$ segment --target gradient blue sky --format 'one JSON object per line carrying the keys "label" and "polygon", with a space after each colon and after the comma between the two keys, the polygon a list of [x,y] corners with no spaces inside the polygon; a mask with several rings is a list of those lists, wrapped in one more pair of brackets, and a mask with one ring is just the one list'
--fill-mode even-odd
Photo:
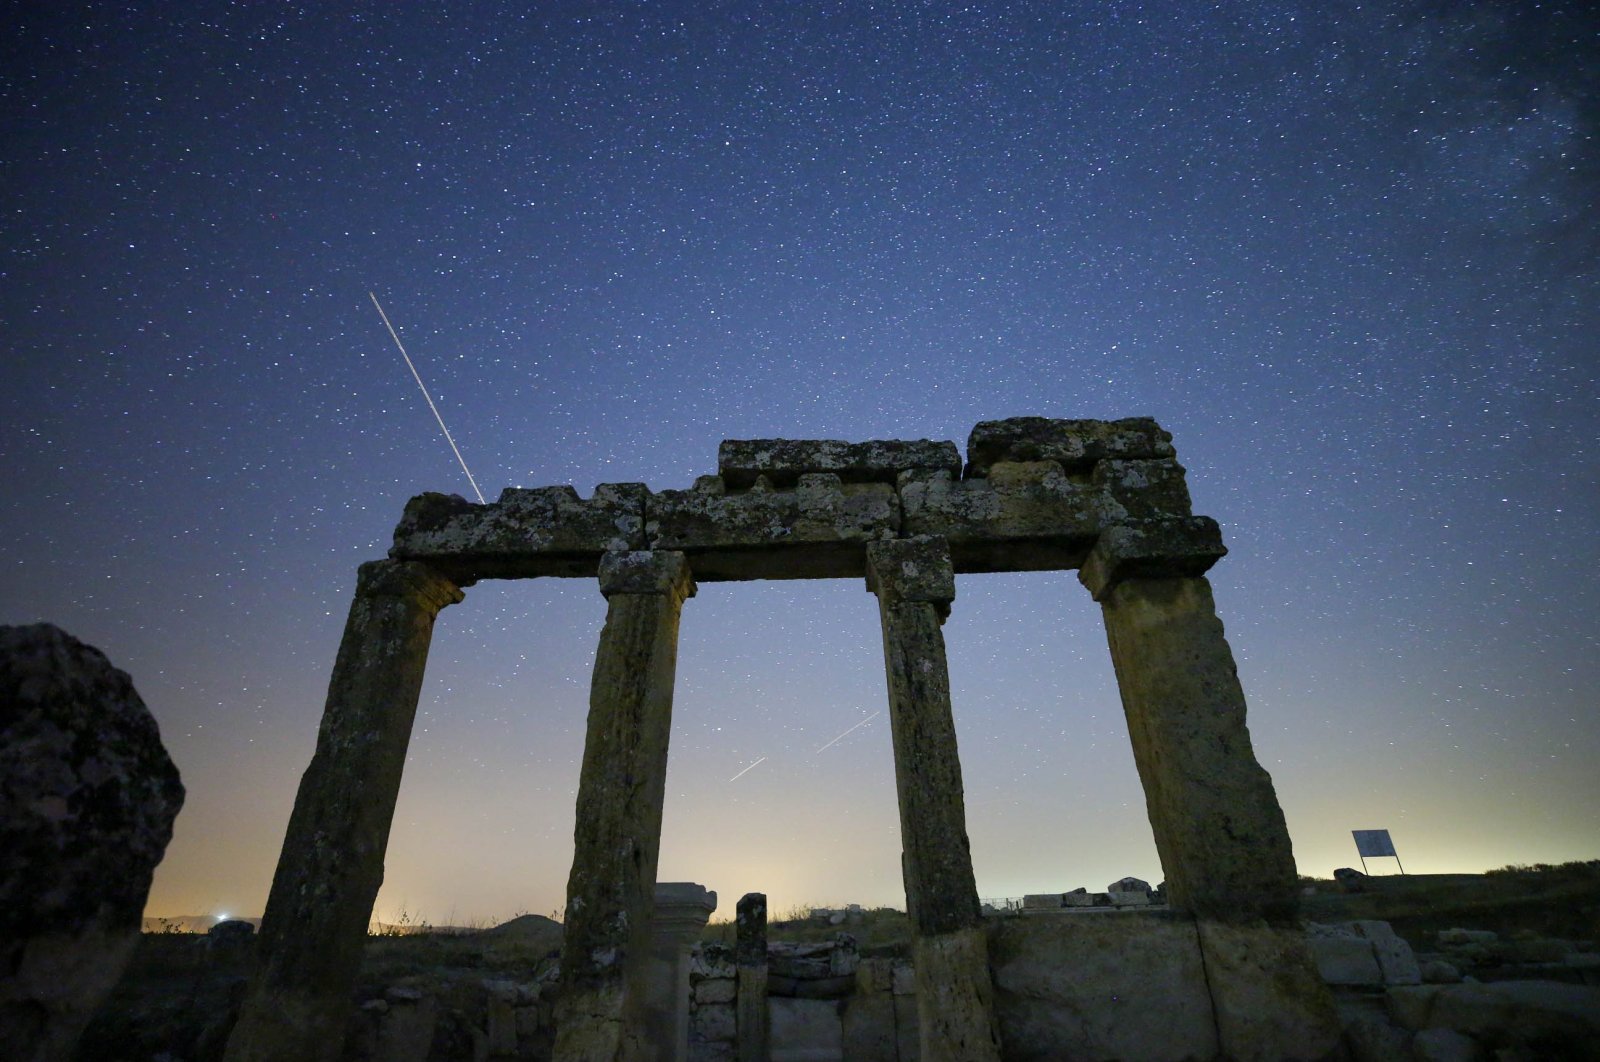
{"label": "gradient blue sky", "polygon": [[[1256,751],[1275,779],[1303,873],[1356,863],[1350,829],[1389,827],[1409,872],[1448,871],[1599,855],[1600,542],[1597,17],[1591,4],[823,3],[239,4],[202,3],[25,5],[0,41],[0,468],[0,622],[54,621],[105,651],[149,702],[190,794],[150,898],[151,914],[259,913],[316,726],[358,562],[383,555],[406,498],[423,490],[471,491],[369,301],[383,299],[482,488],[626,481],[675,489],[712,470],[721,438],[951,438],[999,416],[1155,417],[1174,434],[1198,510],[1219,519],[1232,552],[1211,574],[1248,697]],[[774,903],[901,903],[897,820],[875,604],[859,582],[706,585],[685,608],[660,876]],[[605,602],[588,580],[480,584],[440,617],[377,912],[453,923],[559,909],[567,872],[589,673]],[[946,632],[979,893],[1001,897],[1160,876],[1096,609],[1071,574],[963,576]]]}

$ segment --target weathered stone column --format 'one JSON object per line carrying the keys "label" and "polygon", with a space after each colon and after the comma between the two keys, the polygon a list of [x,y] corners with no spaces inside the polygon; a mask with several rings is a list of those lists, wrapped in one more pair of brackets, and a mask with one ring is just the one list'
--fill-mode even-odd
{"label": "weathered stone column", "polygon": [[458,587],[425,564],[384,560],[363,564],[334,668],[315,754],[301,781],[263,919],[256,970],[227,1049],[228,1062],[280,1062],[284,1059],[327,1060],[338,1059],[373,905],[383,877],[383,861],[437,611],[463,598]]}
{"label": "weathered stone column", "polygon": [[1323,1059],[1337,1050],[1340,1033],[1332,998],[1318,977],[1296,920],[1295,867],[1289,835],[1269,776],[1255,758],[1248,733],[1244,696],[1204,570],[1223,552],[1214,521],[1191,517],[1115,529],[1101,536],[1079,576],[1101,604],[1111,652],[1171,906],[1194,915],[1222,1054],[1240,1060]]}
{"label": "weathered stone column", "polygon": [[1261,918],[1286,925],[1296,916],[1295,867],[1287,828],[1269,776],[1255,759],[1247,726],[1244,696],[1204,570],[1224,553],[1214,521],[1190,517],[1135,529],[1118,528],[1103,535],[1079,575],[1101,606],[1121,696],[1171,906],[1204,917],[1238,922]]}
{"label": "weathered stone column", "polygon": [[655,883],[650,945],[639,980],[644,994],[641,1002],[642,1032],[639,1044],[644,1050],[634,1056],[654,1062],[688,1062],[690,975],[689,949],[704,929],[717,904],[717,894],[696,883]]}
{"label": "weathered stone column", "polygon": [[643,1056],[638,977],[648,945],[663,804],[679,619],[682,603],[695,589],[683,553],[663,551],[607,552],[599,567],[600,588],[609,604],[594,666],[585,750],[576,805],[575,852],[568,883],[554,1057],[559,1062],[606,1062]]}
{"label": "weathered stone column", "polygon": [[880,604],[903,848],[902,864],[909,916],[913,925],[921,1062],[977,1062],[999,1058],[999,1033],[993,1015],[993,992],[964,816],[964,795],[950,700],[948,671],[941,628],[954,597],[954,574],[947,543],[942,537],[922,537],[871,543],[867,551],[867,582]]}
{"label": "weathered stone column", "polygon": [[766,894],[749,892],[738,901],[736,915],[736,942],[735,955],[737,976],[736,1019],[738,1062],[768,1062],[770,1029],[767,997],[768,991],[767,919]]}

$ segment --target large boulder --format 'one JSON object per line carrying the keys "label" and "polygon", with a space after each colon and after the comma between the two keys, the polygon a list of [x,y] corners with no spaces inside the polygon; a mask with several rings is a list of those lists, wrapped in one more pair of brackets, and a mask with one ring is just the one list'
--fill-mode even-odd
{"label": "large boulder", "polygon": [[103,654],[50,624],[0,628],[0,853],[0,1058],[26,1062],[68,1059],[85,1024],[118,978],[139,938],[142,914],[154,870],[163,855],[185,795],[177,771],[161,743],[157,725],[124,672],[113,667]]}

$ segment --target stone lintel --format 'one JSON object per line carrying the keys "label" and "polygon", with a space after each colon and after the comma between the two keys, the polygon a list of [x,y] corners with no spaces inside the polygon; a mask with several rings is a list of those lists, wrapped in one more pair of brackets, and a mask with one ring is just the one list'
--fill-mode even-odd
{"label": "stone lintel", "polygon": [[957,572],[1064,570],[1079,567],[1103,529],[1127,519],[1127,510],[1104,487],[1073,481],[1055,461],[995,463],[986,478],[958,480],[947,473],[906,473],[899,482],[903,535],[940,535],[948,539]]}
{"label": "stone lintel", "polygon": [[924,536],[871,543],[867,549],[867,589],[878,596],[885,608],[904,603],[930,603],[935,605],[941,619],[947,617],[955,595],[954,573],[948,542],[942,537]]}
{"label": "stone lintel", "polygon": [[679,601],[694,596],[695,588],[686,559],[682,553],[662,550],[613,551],[604,554],[599,563],[599,581],[601,593],[609,599],[612,595],[674,594]]}
{"label": "stone lintel", "polygon": [[698,581],[768,578],[859,577],[863,572],[865,543],[895,537],[900,521],[899,499],[893,487],[882,483],[847,483],[834,473],[809,473],[799,476],[791,487],[729,493],[724,478],[704,477],[689,491],[661,491],[650,496],[646,505],[645,535],[652,549],[680,550],[689,555]]}
{"label": "stone lintel", "polygon": [[730,489],[748,489],[763,475],[775,487],[791,486],[805,473],[834,473],[847,483],[894,483],[901,472],[913,469],[931,471],[944,469],[958,475],[962,463],[954,442],[879,440],[854,443],[836,440],[759,439],[755,440],[724,440],[719,447],[718,459],[719,471]]}
{"label": "stone lintel", "polygon": [[1151,418],[1141,417],[1116,420],[1067,420],[1038,417],[1022,417],[978,423],[968,439],[966,477],[983,478],[995,463],[1046,460],[1059,462],[1068,473],[1087,472],[1098,461],[1108,458],[1169,458],[1175,456],[1170,435]]}
{"label": "stone lintel", "polygon": [[507,488],[496,502],[482,506],[453,495],[426,493],[412,498],[395,530],[390,557],[397,560],[421,560],[434,564],[463,586],[479,579],[539,576],[594,576],[602,553],[645,548],[644,515],[648,490],[642,483],[600,484],[590,499],[582,499],[573,487]]}
{"label": "stone lintel", "polygon": [[1130,578],[1161,578],[1201,576],[1227,553],[1216,521],[1209,517],[1192,516],[1118,525],[1105,529],[1079,570],[1079,579],[1097,601],[1102,601],[1121,582]]}
{"label": "stone lintel", "polygon": [[1125,509],[1129,518],[1139,520],[1185,517],[1192,514],[1191,501],[1185,478],[1185,469],[1174,459],[1108,459],[1097,462],[1092,474],[1092,483],[1103,489]]}

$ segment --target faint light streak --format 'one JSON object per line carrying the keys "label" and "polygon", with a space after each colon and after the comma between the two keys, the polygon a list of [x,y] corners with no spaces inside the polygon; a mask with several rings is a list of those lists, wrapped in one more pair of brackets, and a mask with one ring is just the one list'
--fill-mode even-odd
{"label": "faint light streak", "polygon": [[373,292],[369,291],[369,297],[373,303],[417,383],[430,409],[433,413],[448,443],[455,454],[475,493],[480,504],[487,504],[484,497],[447,428],[420,376],[390,321]]}
{"label": "faint light streak", "polygon": [[882,711],[875,711],[873,714],[855,724],[833,739],[817,749],[814,755],[819,754],[840,741],[851,733],[875,719]]}
{"label": "faint light streak", "polygon": [[763,756],[752,763],[734,775],[729,781],[732,782],[737,780],[769,757]]}

